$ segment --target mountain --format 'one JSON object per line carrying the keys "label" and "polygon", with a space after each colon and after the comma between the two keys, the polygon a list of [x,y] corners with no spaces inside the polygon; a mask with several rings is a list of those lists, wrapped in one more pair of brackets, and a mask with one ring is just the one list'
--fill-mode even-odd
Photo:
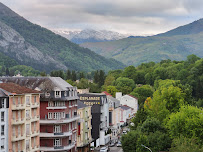
{"label": "mountain", "polygon": [[93,51],[101,55],[116,59],[117,60],[122,62],[127,65],[134,65],[136,66],[144,62],[148,62],[152,61],[157,62],[167,59],[176,60],[185,60],[188,55],[193,54],[203,58],[203,19],[199,20],[194,22],[177,28],[164,33],[153,36],[141,37],[132,37],[119,40],[106,42],[86,43],[81,44],[80,46],[91,49]]}
{"label": "mountain", "polygon": [[128,37],[128,35],[126,35],[111,31],[103,30],[98,31],[90,29],[84,29],[86,30],[78,31],[74,31],[58,30],[54,30],[52,31],[68,39],[72,42],[79,44],[87,42],[103,42],[108,41],[117,40]]}
{"label": "mountain", "polygon": [[23,18],[1,3],[0,4],[0,52],[4,54],[15,61],[20,64],[27,65],[41,71],[45,71],[49,72],[53,70],[60,69],[65,70],[67,69],[81,71],[90,71],[100,69],[107,71],[113,69],[119,69],[124,67],[125,65],[113,59],[107,59],[89,50],[71,42],[65,38],[61,36],[56,34],[49,30],[38,25],[32,23]]}

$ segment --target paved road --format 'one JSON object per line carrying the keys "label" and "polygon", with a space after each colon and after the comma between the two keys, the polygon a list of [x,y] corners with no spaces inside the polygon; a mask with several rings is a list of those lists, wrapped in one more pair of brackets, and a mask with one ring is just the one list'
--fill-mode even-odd
{"label": "paved road", "polygon": [[123,152],[122,148],[120,147],[115,147],[117,146],[113,147],[110,147],[110,152]]}

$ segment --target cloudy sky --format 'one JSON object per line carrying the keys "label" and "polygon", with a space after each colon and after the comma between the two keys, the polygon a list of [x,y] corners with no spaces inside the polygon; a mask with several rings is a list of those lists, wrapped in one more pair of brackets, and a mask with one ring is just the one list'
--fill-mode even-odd
{"label": "cloudy sky", "polygon": [[116,31],[122,33],[129,33],[133,35],[148,35],[155,34],[167,31],[176,27],[182,25],[192,22],[199,19],[203,17],[203,0],[0,0],[0,1],[25,18],[34,23],[50,29],[69,29],[73,30],[78,29],[92,29],[103,30],[101,29]]}

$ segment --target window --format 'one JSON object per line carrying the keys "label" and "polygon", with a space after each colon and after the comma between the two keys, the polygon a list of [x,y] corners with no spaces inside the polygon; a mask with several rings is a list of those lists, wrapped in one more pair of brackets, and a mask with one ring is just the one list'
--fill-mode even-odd
{"label": "window", "polygon": [[13,136],[15,136],[15,126],[14,128],[13,126],[12,131]]}
{"label": "window", "polygon": [[14,111],[12,112],[13,118],[14,121],[16,117],[16,112]]}
{"label": "window", "polygon": [[2,108],[5,108],[5,100],[2,100]]}
{"label": "window", "polygon": [[52,119],[52,113],[49,112],[48,115],[48,119]]}
{"label": "window", "polygon": [[33,141],[33,145],[35,148],[36,144],[36,138],[34,136]]}
{"label": "window", "polygon": [[88,138],[88,133],[86,131],[85,136],[86,141]]}
{"label": "window", "polygon": [[62,112],[61,115],[62,118],[65,118],[65,112]]}
{"label": "window", "polygon": [[1,133],[2,137],[4,134],[4,130],[5,128],[4,127],[6,126],[2,125],[1,126]]}
{"label": "window", "polygon": [[22,119],[21,118],[21,111],[18,111],[18,120]]}
{"label": "window", "polygon": [[19,140],[18,142],[18,149],[20,152],[21,148],[21,144]]}
{"label": "window", "polygon": [[86,120],[85,125],[87,129],[88,127],[88,122]]}
{"label": "window", "polygon": [[14,149],[16,149],[15,146],[15,142],[13,142],[12,145],[13,152],[17,151]]}
{"label": "window", "polygon": [[26,96],[26,105],[29,106],[30,106],[30,96]]}
{"label": "window", "polygon": [[61,139],[54,139],[54,146],[56,147],[60,147],[61,145]]}
{"label": "window", "polygon": [[17,98],[13,97],[13,105],[17,104],[16,103],[16,99]]}
{"label": "window", "polygon": [[4,122],[5,121],[4,116],[4,112],[1,112],[1,121]]}
{"label": "window", "polygon": [[18,104],[21,104],[21,97],[18,97]]}
{"label": "window", "polygon": [[22,134],[21,133],[21,126],[19,124],[18,129],[18,135]]}
{"label": "window", "polygon": [[33,123],[34,131],[36,131],[36,122]]}
{"label": "window", "polygon": [[3,137],[1,140],[1,149],[4,149],[5,141],[5,139]]}
{"label": "window", "polygon": [[30,140],[26,140],[26,151],[29,151],[30,149]]}
{"label": "window", "polygon": [[37,109],[34,109],[34,116],[38,115],[37,114]]}
{"label": "window", "polygon": [[59,112],[54,112],[54,119],[59,119],[57,120],[61,119],[61,113]]}
{"label": "window", "polygon": [[38,102],[36,100],[36,96],[34,96],[34,103]]}
{"label": "window", "polygon": [[48,107],[52,107],[52,102],[50,100],[48,103]]}
{"label": "window", "polygon": [[55,97],[60,97],[60,91],[55,91]]}
{"label": "window", "polygon": [[26,119],[30,119],[30,110],[26,110]]}
{"label": "window", "polygon": [[67,91],[64,91],[64,95],[66,98],[67,94]]}
{"label": "window", "polygon": [[61,131],[61,126],[59,125],[55,125],[54,128],[54,133],[61,133],[62,129]]}
{"label": "window", "polygon": [[30,134],[30,124],[26,124],[26,136],[29,136]]}

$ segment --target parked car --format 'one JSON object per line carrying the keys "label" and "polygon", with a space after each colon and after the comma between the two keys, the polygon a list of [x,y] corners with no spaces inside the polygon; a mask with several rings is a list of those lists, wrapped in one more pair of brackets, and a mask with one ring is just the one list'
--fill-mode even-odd
{"label": "parked car", "polygon": [[102,147],[100,150],[100,152],[108,152],[108,150],[109,152],[108,147]]}
{"label": "parked car", "polygon": [[127,131],[125,130],[124,129],[123,134],[127,134]]}
{"label": "parked car", "polygon": [[115,141],[110,141],[112,142],[108,145],[111,147],[113,147],[115,145]]}
{"label": "parked car", "polygon": [[119,142],[118,140],[117,147],[121,147],[122,145],[120,141]]}

